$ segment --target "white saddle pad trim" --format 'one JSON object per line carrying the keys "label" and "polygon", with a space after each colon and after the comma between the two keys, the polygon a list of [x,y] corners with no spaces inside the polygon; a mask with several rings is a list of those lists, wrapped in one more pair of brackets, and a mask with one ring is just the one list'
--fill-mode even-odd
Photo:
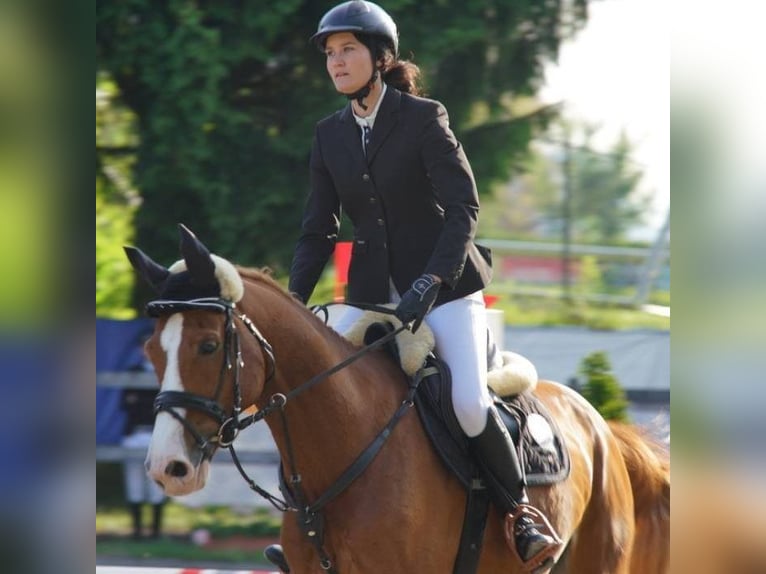
{"label": "white saddle pad trim", "polygon": [[[526,357],[511,351],[501,351],[502,366],[488,373],[488,386],[501,396],[510,396],[534,389],[537,384],[538,376],[535,366]],[[435,341],[433,333],[425,321],[414,335],[409,331],[402,331],[395,340],[399,353],[402,368],[407,375],[413,376],[423,364],[428,354],[434,349]],[[366,311],[363,316],[346,331],[341,334],[355,346],[362,346],[365,333],[370,325],[377,322],[390,322],[398,329],[402,324],[395,316],[373,311]]]}

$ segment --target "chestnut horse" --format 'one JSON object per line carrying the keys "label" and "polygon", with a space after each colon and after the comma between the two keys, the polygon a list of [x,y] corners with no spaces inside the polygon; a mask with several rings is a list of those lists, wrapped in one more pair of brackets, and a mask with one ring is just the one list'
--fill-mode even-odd
{"label": "chestnut horse", "polygon": [[[330,328],[264,272],[237,267],[210,253],[189,231],[182,227],[182,259],[167,270],[135,248],[126,248],[134,268],[161,294],[147,309],[159,319],[146,348],[162,386],[156,407],[158,413],[146,464],[149,473],[171,496],[187,494],[204,487],[212,452],[234,440],[237,421],[264,420],[270,429],[283,462],[282,471],[307,505],[323,497],[320,545],[299,524],[294,512],[285,515],[280,538],[292,573],[300,574],[330,570],[342,574],[406,573],[441,574],[453,572],[466,504],[466,492],[438,457],[408,401],[408,379],[383,351],[373,350],[327,376],[322,375],[360,351]],[[635,540],[642,540],[642,527],[655,527],[640,518],[662,503],[669,478],[664,467],[641,464],[641,457],[623,458],[624,442],[635,445],[637,435],[626,426],[616,433],[578,393],[558,383],[540,381],[534,392],[556,421],[570,455],[571,475],[556,485],[529,487],[531,502],[546,513],[565,545],[552,572],[603,574],[651,572],[638,559],[631,569]],[[486,574],[521,572],[521,567],[505,543],[500,514],[491,507],[477,571]],[[326,496],[337,480],[389,424],[384,444],[343,489]],[[641,546],[640,553],[664,554],[668,538]],[[637,489],[630,479],[636,476],[653,487]],[[250,404],[258,408],[257,415],[247,415]],[[396,424],[390,425],[394,413],[401,415]]]}

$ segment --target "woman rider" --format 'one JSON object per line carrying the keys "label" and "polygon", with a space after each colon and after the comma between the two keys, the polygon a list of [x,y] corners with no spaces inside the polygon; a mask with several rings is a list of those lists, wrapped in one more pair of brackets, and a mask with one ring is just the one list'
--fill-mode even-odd
{"label": "woman rider", "polygon": [[[397,25],[381,7],[369,1],[354,0],[336,6],[325,14],[311,40],[326,56],[326,69],[337,91],[349,98],[347,106],[317,123],[310,160],[311,187],[291,268],[289,290],[306,303],[335,247],[342,209],[353,223],[354,238],[348,280],[348,301],[363,303],[397,303],[396,315],[415,332],[424,320],[434,333],[438,355],[448,364],[453,378],[452,399],[458,421],[469,440],[473,454],[488,477],[489,488],[505,519],[507,542],[531,568],[557,549],[558,540],[543,533],[522,509],[529,506],[524,478],[514,445],[491,400],[486,383],[486,315],[482,292],[492,276],[489,251],[473,243],[478,220],[479,202],[473,175],[465,153],[449,127],[447,112],[439,102],[419,97],[419,69],[412,62],[399,60]],[[349,326],[362,312],[352,307],[340,322]]]}

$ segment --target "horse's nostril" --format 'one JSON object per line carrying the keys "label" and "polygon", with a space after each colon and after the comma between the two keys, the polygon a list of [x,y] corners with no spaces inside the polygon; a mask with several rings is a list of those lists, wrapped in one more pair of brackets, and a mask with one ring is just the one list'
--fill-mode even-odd
{"label": "horse's nostril", "polygon": [[168,475],[178,478],[182,478],[187,475],[188,471],[187,465],[181,462],[177,461],[173,461],[166,466],[165,473]]}

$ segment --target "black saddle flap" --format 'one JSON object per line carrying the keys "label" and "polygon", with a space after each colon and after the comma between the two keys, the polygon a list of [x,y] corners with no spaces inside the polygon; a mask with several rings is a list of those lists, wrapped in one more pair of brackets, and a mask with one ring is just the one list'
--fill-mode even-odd
{"label": "black saddle flap", "polygon": [[438,372],[423,379],[420,383],[415,399],[415,405],[426,433],[440,455],[442,460],[456,477],[462,482],[465,487],[470,489],[472,479],[478,472],[468,453],[468,441],[459,426],[453,410],[445,417],[442,410],[443,400],[442,396],[445,391],[451,389],[451,376],[449,370],[442,361],[432,356],[426,360],[426,367],[435,367]]}
{"label": "black saddle flap", "polygon": [[[504,400],[492,393],[497,409],[517,447],[522,444],[520,459],[524,464],[527,482],[531,485],[548,484],[562,480],[569,475],[569,458],[558,430],[542,403],[529,393]],[[415,398],[415,404],[425,430],[444,463],[466,488],[471,488],[473,479],[481,475],[469,453],[468,442],[455,416],[451,398],[451,376],[446,363],[430,355],[425,366],[435,368],[436,372],[422,380]],[[552,445],[545,447],[538,445],[526,424],[528,417],[533,412],[543,417],[551,427],[553,435]]]}

